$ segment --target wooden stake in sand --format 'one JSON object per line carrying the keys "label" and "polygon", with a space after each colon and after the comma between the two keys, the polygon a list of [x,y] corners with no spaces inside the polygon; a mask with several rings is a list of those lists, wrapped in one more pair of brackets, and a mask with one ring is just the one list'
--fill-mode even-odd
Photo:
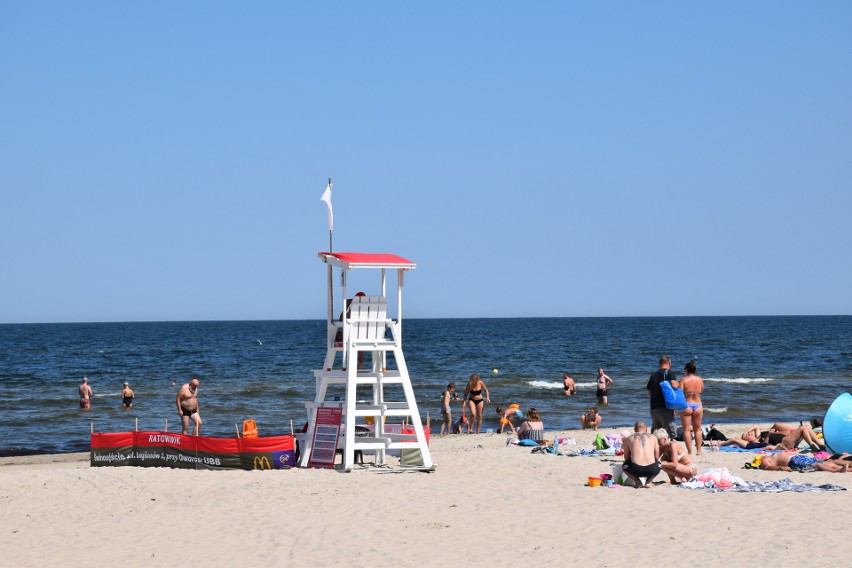
{"label": "wooden stake in sand", "polygon": [[93,426],[93,422],[90,422],[90,433],[93,434],[94,432]]}
{"label": "wooden stake in sand", "polygon": [[138,432],[138,417],[136,417],[135,420],[135,431]]}
{"label": "wooden stake in sand", "polygon": [[290,422],[291,436],[294,436],[294,430],[293,421],[291,418]]}
{"label": "wooden stake in sand", "polygon": [[236,424],[235,422],[235,426],[236,436],[238,438],[240,438],[240,433],[237,422]]}
{"label": "wooden stake in sand", "polygon": [[168,419],[165,419],[164,432],[168,432]]}

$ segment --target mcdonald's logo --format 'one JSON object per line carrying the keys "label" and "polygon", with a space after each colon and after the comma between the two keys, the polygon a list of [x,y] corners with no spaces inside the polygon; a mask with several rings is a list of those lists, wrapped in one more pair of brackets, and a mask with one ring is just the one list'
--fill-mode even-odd
{"label": "mcdonald's logo", "polygon": [[258,469],[262,470],[269,469],[273,469],[273,468],[269,460],[266,456],[256,456],[253,460],[253,469]]}

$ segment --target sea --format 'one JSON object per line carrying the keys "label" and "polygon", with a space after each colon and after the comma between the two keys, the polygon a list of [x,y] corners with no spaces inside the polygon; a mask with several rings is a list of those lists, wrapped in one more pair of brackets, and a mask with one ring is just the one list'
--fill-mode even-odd
{"label": "sea", "polygon": [[[604,428],[619,428],[648,417],[647,381],[662,355],[669,355],[678,374],[693,359],[704,382],[705,423],[800,421],[823,415],[836,396],[852,388],[852,316],[775,316],[767,317],[678,317],[411,319],[403,321],[403,350],[422,418],[431,417],[434,432],[440,420],[440,396],[450,381],[462,392],[470,373],[480,373],[490,392],[491,404],[486,406],[483,428],[497,428],[496,405],[518,403],[522,409],[538,408],[547,429],[577,428],[580,414],[597,404],[594,382],[599,366],[613,379],[607,406],[600,408]],[[177,387],[196,376],[200,381],[199,397],[203,436],[235,436],[235,426],[248,418],[256,420],[260,436],[286,434],[306,423],[305,402],[314,399],[315,382],[312,370],[322,367],[326,349],[324,320],[234,321],[22,324],[0,324],[0,455],[77,452],[89,450],[90,432],[181,429],[175,402]],[[95,392],[91,408],[81,411],[77,389],[84,376]],[[121,392],[126,380],[137,394],[133,409],[122,409]],[[579,387],[574,398],[563,395],[561,377],[567,370]]]}

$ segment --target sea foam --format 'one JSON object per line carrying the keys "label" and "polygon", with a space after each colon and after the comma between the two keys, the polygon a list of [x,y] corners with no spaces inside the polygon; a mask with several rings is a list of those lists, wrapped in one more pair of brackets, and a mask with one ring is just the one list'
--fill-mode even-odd
{"label": "sea foam", "polygon": [[751,378],[741,377],[739,378],[708,378],[702,379],[706,382],[711,382],[730,383],[741,384],[764,383],[770,382],[776,380],[772,378],[761,377],[757,377]]}
{"label": "sea foam", "polygon": [[[561,381],[557,382],[541,380],[535,380],[533,381],[526,381],[528,385],[535,388],[550,389],[563,389],[563,384]],[[597,383],[591,382],[586,383],[575,383],[576,388],[584,388],[595,387]]]}

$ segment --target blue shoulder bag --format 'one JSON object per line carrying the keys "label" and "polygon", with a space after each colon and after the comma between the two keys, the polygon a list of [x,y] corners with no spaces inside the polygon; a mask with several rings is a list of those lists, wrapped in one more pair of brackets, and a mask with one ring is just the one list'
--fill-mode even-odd
{"label": "blue shoulder bag", "polygon": [[666,374],[666,379],[660,383],[666,407],[675,411],[681,412],[687,408],[687,404],[685,398],[682,388],[673,388]]}

